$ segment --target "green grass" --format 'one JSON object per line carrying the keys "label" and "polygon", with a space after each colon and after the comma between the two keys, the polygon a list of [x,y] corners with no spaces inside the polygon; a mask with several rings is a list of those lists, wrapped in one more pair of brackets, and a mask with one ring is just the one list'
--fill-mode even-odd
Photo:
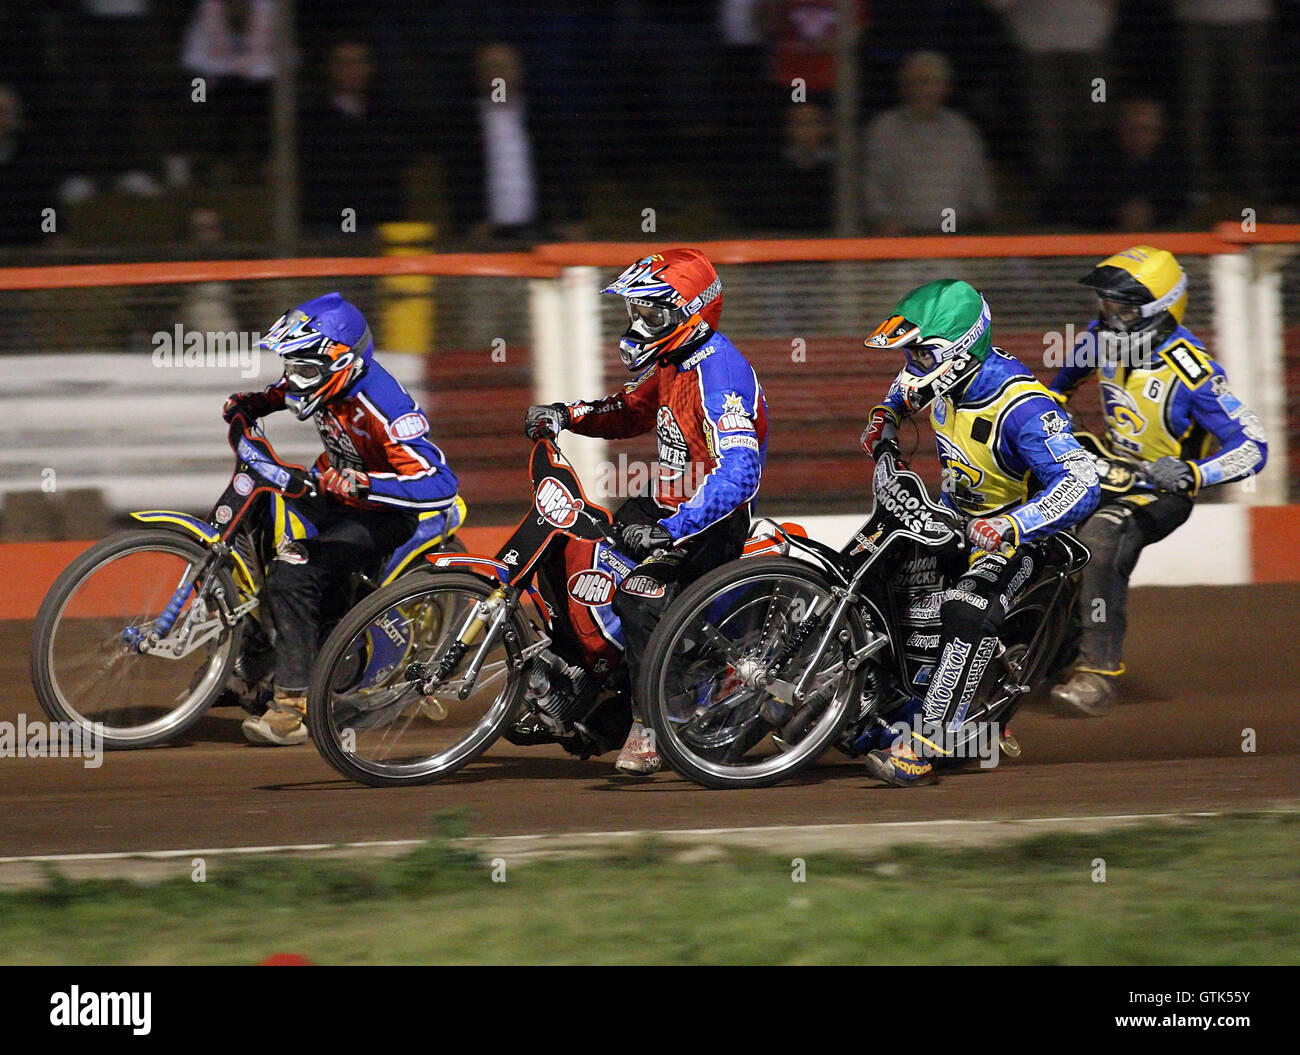
{"label": "green grass", "polygon": [[[492,863],[439,836],[402,859],[386,861],[268,859],[210,863],[207,883],[178,879],[152,885],[54,879],[46,888],[0,894],[0,961],[12,964],[147,963],[255,963],[276,952],[301,953],[318,963],[731,963],[1184,964],[1300,963],[1300,907],[1293,896],[1300,873],[1300,816],[1283,814],[1211,819],[1095,835],[1051,835],[996,847],[961,851],[902,846],[868,860],[828,855],[806,858],[806,883],[792,883],[790,858],[746,851],[706,855],[656,842],[608,857],[510,865],[504,883],[492,882]],[[1106,883],[1093,882],[1093,859],[1106,861]]]}

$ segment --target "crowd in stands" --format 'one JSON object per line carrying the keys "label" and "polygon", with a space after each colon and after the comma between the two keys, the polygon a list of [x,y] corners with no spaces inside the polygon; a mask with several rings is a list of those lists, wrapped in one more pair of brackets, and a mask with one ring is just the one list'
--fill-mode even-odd
{"label": "crowd in stands", "polygon": [[[480,244],[639,234],[637,204],[667,193],[688,213],[697,207],[702,233],[796,234],[1155,229],[1201,224],[1248,206],[1266,218],[1291,219],[1298,201],[1292,160],[1300,141],[1300,0],[801,0],[309,0],[283,9],[280,0],[37,0],[0,5],[0,33],[8,57],[0,72],[0,247],[37,250],[53,236],[42,211],[126,200],[187,203],[178,241],[222,220],[214,211],[233,188],[269,188],[280,127],[272,122],[277,76],[292,72],[298,196],[303,234],[325,238],[346,230],[345,213],[362,233],[389,219],[434,220],[441,241]],[[609,230],[609,201],[629,203],[624,231]],[[840,17],[854,17],[852,47],[842,47]]]}

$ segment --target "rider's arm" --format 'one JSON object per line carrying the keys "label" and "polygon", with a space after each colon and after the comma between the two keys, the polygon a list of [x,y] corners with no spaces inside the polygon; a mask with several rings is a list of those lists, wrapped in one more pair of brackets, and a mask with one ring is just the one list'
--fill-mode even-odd
{"label": "rider's arm", "polygon": [[693,536],[713,525],[753,499],[758,490],[763,466],[763,447],[756,430],[762,396],[753,371],[747,363],[731,364],[721,356],[714,356],[699,364],[702,383],[702,424],[705,446],[715,460],[715,466],[688,501],[660,522],[677,541]]}
{"label": "rider's arm", "polygon": [[1096,508],[1100,497],[1099,479],[1094,463],[1075,438],[1062,410],[1048,396],[1033,396],[1014,407],[1004,424],[1002,432],[1013,449],[1006,454],[1015,454],[1042,486],[1033,499],[1003,514],[1016,524],[1019,542],[1028,542],[1080,523]]}
{"label": "rider's arm", "polygon": [[1215,371],[1190,392],[1190,416],[1194,421],[1217,439],[1220,445],[1218,451],[1211,456],[1191,462],[1197,473],[1198,487],[1205,487],[1232,482],[1257,473],[1263,469],[1267,459],[1267,442],[1258,416],[1231,393],[1226,376],[1219,365],[1210,361]]}
{"label": "rider's arm", "polygon": [[448,467],[441,450],[428,439],[428,422],[422,412],[407,400],[393,406],[388,413],[372,400],[362,397],[348,419],[355,425],[364,425],[366,434],[382,449],[383,464],[365,465],[369,483],[367,497],[370,502],[422,511],[444,508],[456,501],[458,479]]}
{"label": "rider's arm", "polygon": [[577,434],[612,439],[625,438],[643,434],[654,428],[658,406],[658,386],[654,378],[659,367],[653,365],[625,385],[623,391],[594,402],[580,401],[566,404],[569,415],[568,430]]}
{"label": "rider's arm", "polygon": [[1094,321],[1076,342],[1071,354],[1047,386],[1049,391],[1063,404],[1094,371],[1096,362],[1095,351],[1098,339],[1097,330],[1098,324]]}

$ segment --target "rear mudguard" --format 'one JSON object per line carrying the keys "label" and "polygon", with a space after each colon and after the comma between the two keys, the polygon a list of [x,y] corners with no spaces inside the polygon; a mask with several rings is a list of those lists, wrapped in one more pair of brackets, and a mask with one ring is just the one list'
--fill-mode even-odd
{"label": "rear mudguard", "polygon": [[464,524],[467,514],[467,505],[458,495],[454,503],[445,510],[420,514],[416,531],[388,557],[381,572],[380,585],[387,585],[415,565],[419,558],[443,548],[447,543]]}
{"label": "rear mudguard", "polygon": [[[143,523],[171,529],[197,538],[206,548],[219,541],[219,536],[212,525],[196,517],[179,512],[163,510],[149,510],[130,513],[131,517]],[[255,596],[257,590],[252,574],[240,554],[231,546],[229,553],[234,565],[236,584],[247,596]]]}

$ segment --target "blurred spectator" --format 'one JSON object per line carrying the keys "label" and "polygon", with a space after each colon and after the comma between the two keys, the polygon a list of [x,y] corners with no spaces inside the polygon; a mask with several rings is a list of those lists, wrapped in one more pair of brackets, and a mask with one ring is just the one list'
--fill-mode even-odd
{"label": "blurred spectator", "polygon": [[373,91],[374,66],[370,47],[359,40],[345,39],[331,47],[326,64],[326,84],[310,94],[299,128],[300,173],[303,183],[302,207],[304,223],[339,233],[344,208],[354,209],[357,231],[404,217],[402,174],[410,155],[405,145],[409,140],[399,114],[393,113],[382,96]]}
{"label": "blurred spectator", "polygon": [[1043,187],[1061,179],[1074,141],[1090,138],[1098,125],[1103,104],[1093,101],[1094,79],[1107,77],[1106,48],[1115,22],[1115,0],[988,0],[991,6],[1002,13],[1023,56],[1034,170]]}
{"label": "blurred spectator", "polygon": [[205,79],[206,101],[195,106],[207,119],[206,136],[199,146],[215,155],[222,179],[235,179],[242,169],[254,168],[270,143],[269,119],[271,86],[278,67],[276,24],[278,16],[276,0],[199,0],[183,40],[181,64],[185,70]]}
{"label": "blurred spectator", "polygon": [[[839,46],[841,0],[774,0],[772,16],[772,47],[773,79],[785,91],[789,92],[795,78],[802,79],[809,94],[826,92],[835,88],[837,50]],[[855,0],[859,35],[865,29],[868,20],[866,0]]]}
{"label": "blurred spectator", "polygon": [[38,143],[30,136],[24,124],[22,104],[16,92],[7,86],[0,84],[0,246],[30,245],[41,241],[46,235],[41,229],[43,209],[54,206],[54,188],[49,169]]}
{"label": "blurred spectator", "polygon": [[573,169],[563,150],[564,137],[537,115],[532,108],[520,52],[513,44],[497,41],[480,46],[475,56],[473,97],[452,109],[443,125],[439,149],[457,229],[477,238],[490,236],[533,240],[551,229],[565,235],[576,234],[582,215],[581,173]]}
{"label": "blurred spectator", "polygon": [[956,231],[965,232],[987,220],[994,207],[994,196],[982,138],[973,124],[958,112],[943,105],[951,88],[951,68],[945,56],[934,52],[916,52],[905,59],[900,69],[901,106],[879,113],[868,126],[864,143],[863,207],[868,225],[879,234],[944,233],[953,228],[943,226],[949,209]]}
{"label": "blurred spectator", "polygon": [[[1269,54],[1268,33],[1272,10],[1271,0],[1174,0],[1174,12],[1181,25],[1182,76],[1188,159],[1198,196],[1206,194],[1212,188],[1211,150],[1226,161],[1233,189],[1255,196],[1260,202],[1267,200],[1267,154],[1265,69]],[[1219,78],[1222,82],[1221,98],[1226,98],[1227,112],[1222,115],[1226,136],[1213,135],[1212,101]],[[1232,145],[1230,150],[1222,150],[1225,142]]]}
{"label": "blurred spectator", "polygon": [[718,143],[719,174],[730,186],[751,178],[752,172],[766,162],[770,153],[771,130],[777,125],[778,107],[772,103],[790,99],[789,91],[772,90],[768,78],[768,47],[765,35],[771,0],[719,0],[717,7],[718,27],[721,47],[717,60],[718,102],[723,130]]}
{"label": "blurred spectator", "polygon": [[652,152],[658,166],[680,164],[691,180],[709,180],[711,174],[698,164],[701,154],[713,151],[719,137],[728,134],[722,126],[714,65],[718,51],[718,27],[714,5],[700,0],[614,0],[615,16],[611,43],[612,71],[618,97],[611,104],[617,117],[609,130],[617,158],[643,157]]}
{"label": "blurred spectator", "polygon": [[159,138],[158,94],[161,89],[162,39],[156,5],[149,0],[75,0],[65,25],[69,79],[78,89],[61,116],[70,126],[77,167],[60,190],[64,200],[75,203],[113,183],[119,191],[142,196],[160,195],[159,160],[166,146]]}
{"label": "blurred spectator", "polygon": [[740,186],[752,188],[749,195],[750,207],[744,219],[758,228],[804,233],[829,233],[834,216],[835,145],[833,128],[828,109],[819,101],[788,104],[782,116],[782,144],[768,164],[751,173],[749,180]]}
{"label": "blurred spectator", "polygon": [[1155,99],[1140,97],[1119,104],[1115,127],[1077,147],[1075,157],[1046,218],[1085,227],[1129,231],[1144,231],[1173,225],[1187,205],[1186,175],[1181,158],[1168,142],[1164,107]]}

